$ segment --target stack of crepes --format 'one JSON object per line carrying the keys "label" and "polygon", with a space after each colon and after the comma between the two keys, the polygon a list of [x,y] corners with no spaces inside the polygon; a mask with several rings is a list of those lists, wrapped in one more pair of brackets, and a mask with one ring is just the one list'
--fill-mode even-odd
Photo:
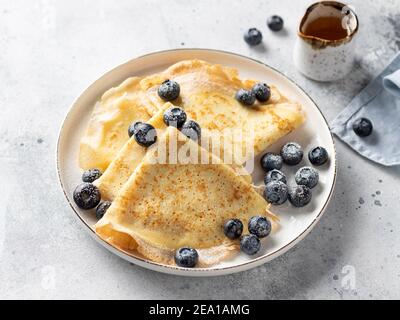
{"label": "stack of crepes", "polygon": [[[208,266],[219,262],[237,252],[238,243],[225,237],[222,226],[227,219],[238,218],[244,222],[246,232],[248,218],[257,215],[269,215],[268,204],[252,185],[251,176],[242,168],[243,163],[304,123],[304,116],[299,104],[289,101],[270,83],[271,97],[267,102],[248,106],[240,104],[234,97],[239,88],[250,89],[258,80],[241,80],[236,69],[220,66],[197,60],[187,60],[174,64],[163,72],[142,78],[134,77],[128,79],[118,86],[107,91],[96,104],[85,135],[81,141],[79,162],[82,169],[99,168],[104,173],[95,183],[100,190],[103,200],[112,201],[112,205],[94,227],[97,234],[104,240],[123,251],[141,255],[158,263],[173,264],[173,253],[178,247],[188,246],[196,249],[199,254],[199,266]],[[196,141],[189,139],[173,127],[167,127],[163,121],[163,112],[174,105],[183,108],[189,119],[195,120],[201,127],[201,140]],[[138,145],[133,137],[129,138],[127,128],[135,121],[149,122],[157,129],[157,142],[148,148]],[[174,101],[166,103],[158,95],[157,91],[160,84],[167,79],[174,79],[180,86],[180,97]],[[160,161],[160,150],[165,150],[167,161]],[[180,154],[190,155],[186,157],[170,156]]]}

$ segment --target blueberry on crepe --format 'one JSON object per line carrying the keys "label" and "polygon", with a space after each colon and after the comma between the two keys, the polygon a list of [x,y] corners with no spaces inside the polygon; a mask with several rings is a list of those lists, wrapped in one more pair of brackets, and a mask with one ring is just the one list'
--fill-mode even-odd
{"label": "blueberry on crepe", "polygon": [[167,79],[169,80],[165,80],[159,87],[158,90],[158,94],[163,100],[167,101],[171,101],[177,99],[180,93],[180,87],[178,83],[176,81]]}

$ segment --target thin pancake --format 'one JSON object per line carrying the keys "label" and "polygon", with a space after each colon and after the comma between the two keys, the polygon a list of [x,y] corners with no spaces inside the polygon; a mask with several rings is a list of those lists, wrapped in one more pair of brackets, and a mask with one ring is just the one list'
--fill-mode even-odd
{"label": "thin pancake", "polygon": [[[152,103],[145,91],[141,90],[140,82],[140,78],[134,77],[126,80],[117,87],[111,89],[104,93],[100,100],[96,103],[85,134],[81,140],[79,158],[79,164],[82,169],[97,168],[103,171],[115,157],[117,153],[129,138],[127,132],[128,127],[132,122],[140,120],[147,121],[151,115],[147,110],[150,110]],[[154,110],[159,110],[156,106]]]}
{"label": "thin pancake", "polygon": [[[162,263],[172,263],[172,253],[177,247],[190,246],[203,251],[204,255],[200,255],[201,264],[215,263],[227,257],[228,253],[237,248],[237,243],[227,240],[223,232],[223,222],[234,217],[246,222],[253,215],[267,215],[268,204],[245,180],[237,176],[232,168],[194,142],[183,135],[173,127],[169,127],[164,135],[149,149],[141,162],[122,189],[103,218],[95,226],[96,233],[106,241],[119,248],[128,252],[136,250],[148,258]],[[170,140],[178,138],[176,148],[166,148],[165,159],[171,159],[171,154],[186,154],[187,158],[178,157],[178,163],[160,163],[162,146],[170,146]],[[209,164],[199,164],[200,159],[209,159]]]}
{"label": "thin pancake", "polygon": [[[305,119],[299,103],[291,102],[279,92],[275,86],[270,84],[271,96],[267,102],[263,103],[257,102],[252,106],[244,106],[235,99],[235,94],[241,88],[250,89],[259,81],[253,80],[243,80],[239,78],[237,69],[216,65],[200,60],[187,60],[176,63],[163,72],[146,77],[140,82],[142,89],[146,90],[154,105],[162,105],[157,93],[159,85],[166,79],[172,79],[180,84],[180,97],[173,103],[184,108],[189,117],[199,123],[202,128],[218,132],[224,137],[227,130],[240,130],[242,134],[241,143],[243,156],[247,153],[246,147],[254,144],[254,154],[258,154],[264,150],[271,144],[300,126]],[[233,146],[235,141],[228,135],[226,145]],[[232,154],[236,156],[239,150],[231,150]]]}
{"label": "thin pancake", "polygon": [[[133,137],[127,141],[123,147],[118,153],[114,160],[113,160],[99,179],[95,181],[96,186],[101,190],[103,200],[112,200],[116,198],[121,188],[140,163],[145,155],[146,155],[147,149],[137,144],[137,143]],[[163,134],[167,127],[163,121],[163,117],[164,111],[174,106],[170,103],[167,103],[147,122],[155,127],[159,136]],[[240,164],[230,164],[238,174],[249,183],[251,183],[251,177]],[[208,140],[207,132],[203,130],[203,139]]]}
{"label": "thin pancake", "polygon": [[[81,142],[80,159],[80,166],[84,169],[97,167],[103,171],[115,157],[128,140],[127,129],[130,123],[137,120],[146,121],[158,111],[163,108],[164,102],[157,94],[158,87],[165,79],[173,79],[180,84],[180,97],[172,103],[183,107],[190,118],[197,121],[204,130],[215,131],[210,135],[222,137],[222,146],[224,142],[229,147],[219,151],[222,154],[230,154],[234,157],[233,161],[236,165],[241,164],[246,160],[241,156],[249,153],[248,146],[252,146],[254,140],[254,148],[250,153],[256,155],[283,136],[289,133],[301,125],[304,121],[304,116],[299,105],[290,101],[280,93],[276,87],[271,85],[271,98],[265,103],[257,103],[251,107],[245,106],[236,101],[235,96],[238,89],[243,88],[249,89],[258,81],[254,80],[241,80],[236,69],[212,64],[199,60],[187,60],[176,63],[163,72],[143,78],[134,77],[127,80],[119,86],[108,91],[96,105],[86,133]],[[241,138],[232,138],[234,130],[241,130]],[[239,142],[240,151],[233,146]],[[224,135],[225,130],[230,130],[230,134]]]}

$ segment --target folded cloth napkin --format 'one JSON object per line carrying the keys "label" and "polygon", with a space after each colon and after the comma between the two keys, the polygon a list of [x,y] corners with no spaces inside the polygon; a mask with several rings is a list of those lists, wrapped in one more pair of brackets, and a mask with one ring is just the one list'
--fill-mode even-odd
{"label": "folded cloth napkin", "polygon": [[[378,76],[360,92],[340,114],[335,118],[331,124],[331,131],[338,137],[363,156],[373,161],[386,166],[391,166],[400,165],[400,52],[385,69],[382,73]],[[360,137],[355,134],[352,127],[353,122],[360,117],[368,118],[373,123],[373,131],[371,135],[367,137]]]}

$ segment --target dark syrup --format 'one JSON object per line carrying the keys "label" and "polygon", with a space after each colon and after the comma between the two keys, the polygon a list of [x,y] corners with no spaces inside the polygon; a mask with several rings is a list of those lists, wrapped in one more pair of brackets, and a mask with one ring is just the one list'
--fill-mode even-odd
{"label": "dark syrup", "polygon": [[342,23],[342,18],[338,17],[330,16],[320,17],[306,24],[303,29],[303,33],[308,36],[317,37],[326,40],[338,40],[343,39],[347,37],[349,33],[347,29],[343,28]]}

